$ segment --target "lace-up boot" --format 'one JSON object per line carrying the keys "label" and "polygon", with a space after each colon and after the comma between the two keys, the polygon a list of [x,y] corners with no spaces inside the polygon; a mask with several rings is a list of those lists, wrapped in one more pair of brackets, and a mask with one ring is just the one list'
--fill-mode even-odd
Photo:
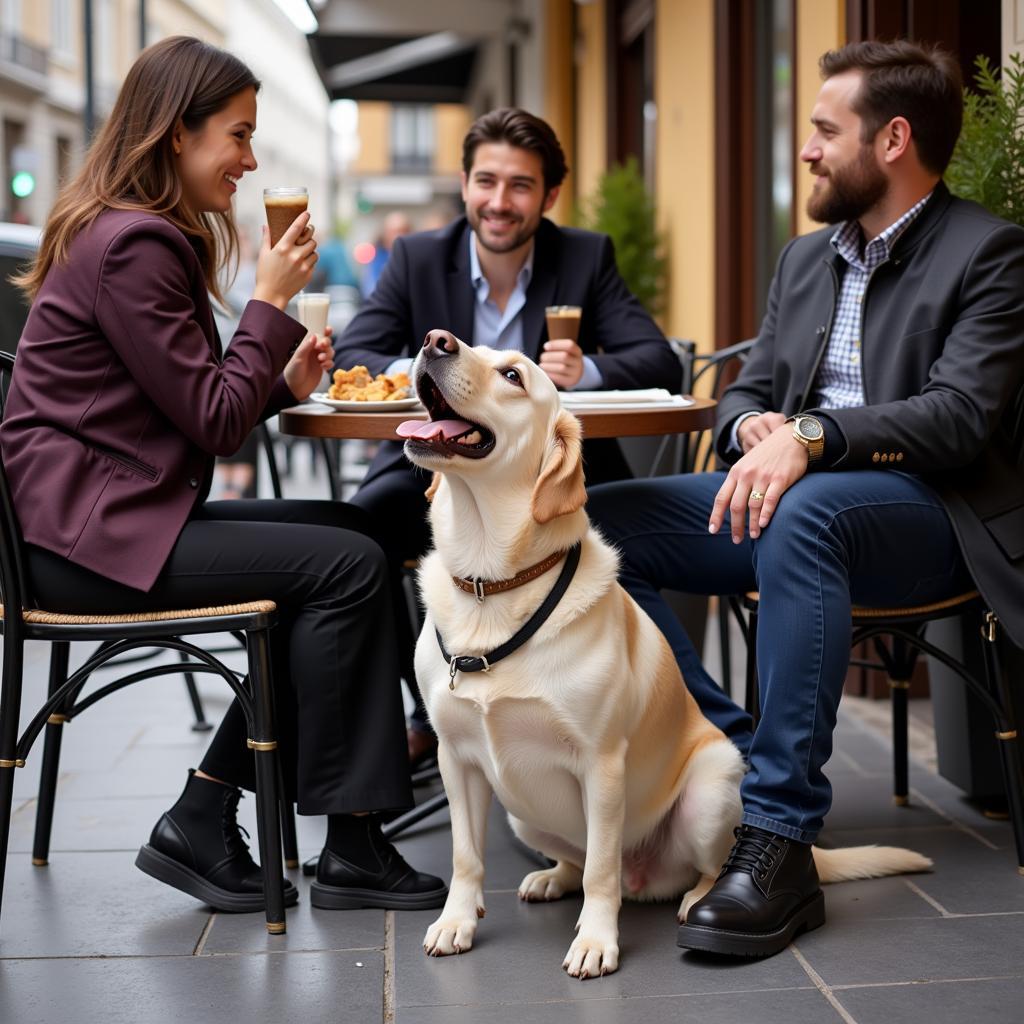
{"label": "lace-up boot", "polygon": [[[175,805],[159,819],[151,834],[149,843],[141,848],[135,865],[153,877],[185,892],[221,911],[234,912],[262,911],[265,907],[261,869],[253,860],[236,817],[241,791],[235,787],[199,777],[190,771],[186,787]],[[284,892],[286,907],[297,903],[298,892],[291,882],[285,879]]]}
{"label": "lace-up boot", "polygon": [[739,956],[759,957],[773,955],[783,950],[799,932],[820,927],[825,921],[824,901],[810,846],[752,826],[743,825],[735,830],[736,841],[716,882],[708,894],[692,906],[678,933],[678,945],[687,948]]}

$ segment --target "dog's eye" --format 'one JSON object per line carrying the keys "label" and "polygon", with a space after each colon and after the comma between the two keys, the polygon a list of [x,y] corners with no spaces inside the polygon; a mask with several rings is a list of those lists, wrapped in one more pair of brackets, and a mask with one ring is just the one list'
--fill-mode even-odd
{"label": "dog's eye", "polygon": [[520,374],[518,370],[512,367],[510,367],[500,371],[502,376],[507,380],[517,386],[523,387],[523,382]]}

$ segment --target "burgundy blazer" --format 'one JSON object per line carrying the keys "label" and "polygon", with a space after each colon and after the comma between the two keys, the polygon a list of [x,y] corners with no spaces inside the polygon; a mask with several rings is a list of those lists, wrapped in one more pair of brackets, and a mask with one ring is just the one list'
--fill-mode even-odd
{"label": "burgundy blazer", "polygon": [[188,239],[164,218],[144,212],[107,210],[73,240],[66,263],[52,266],[33,304],[17,350],[15,370],[0,434],[0,449],[25,540],[116,581],[141,590],[151,589],[192,510],[207,497],[215,455],[233,455],[259,419],[297,402],[280,375],[291,351],[304,335],[304,327],[272,305],[255,300],[248,303],[226,355],[222,352],[200,263]]}

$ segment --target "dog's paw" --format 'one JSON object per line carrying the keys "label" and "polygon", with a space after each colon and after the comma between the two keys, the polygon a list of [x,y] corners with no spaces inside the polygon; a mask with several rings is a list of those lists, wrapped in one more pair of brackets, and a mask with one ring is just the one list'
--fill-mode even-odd
{"label": "dog's paw", "polygon": [[564,862],[558,862],[554,867],[529,873],[521,882],[518,893],[520,899],[529,902],[537,902],[558,900],[568,893],[578,891],[582,884],[582,874],[579,869]]}
{"label": "dog's paw", "polygon": [[[444,956],[468,952],[472,947],[477,925],[477,919],[467,919],[449,918],[442,916],[429,927],[424,937],[423,946],[425,953],[430,956]],[[483,917],[482,910],[478,909],[478,916]]]}
{"label": "dog's paw", "polygon": [[612,973],[618,969],[619,948],[616,941],[611,940],[603,941],[580,934],[573,942],[563,962],[563,967],[568,974],[582,980]]}
{"label": "dog's paw", "polygon": [[685,923],[690,909],[709,892],[713,885],[715,879],[711,876],[704,876],[698,882],[696,886],[684,894],[677,912],[677,919],[680,924]]}

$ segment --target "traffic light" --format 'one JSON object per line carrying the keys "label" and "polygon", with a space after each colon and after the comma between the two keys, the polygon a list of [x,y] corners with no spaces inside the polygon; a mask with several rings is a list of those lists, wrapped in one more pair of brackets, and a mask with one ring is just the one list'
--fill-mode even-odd
{"label": "traffic light", "polygon": [[19,171],[13,175],[10,184],[11,191],[17,198],[26,198],[32,194],[35,189],[36,183],[33,174],[27,171]]}

